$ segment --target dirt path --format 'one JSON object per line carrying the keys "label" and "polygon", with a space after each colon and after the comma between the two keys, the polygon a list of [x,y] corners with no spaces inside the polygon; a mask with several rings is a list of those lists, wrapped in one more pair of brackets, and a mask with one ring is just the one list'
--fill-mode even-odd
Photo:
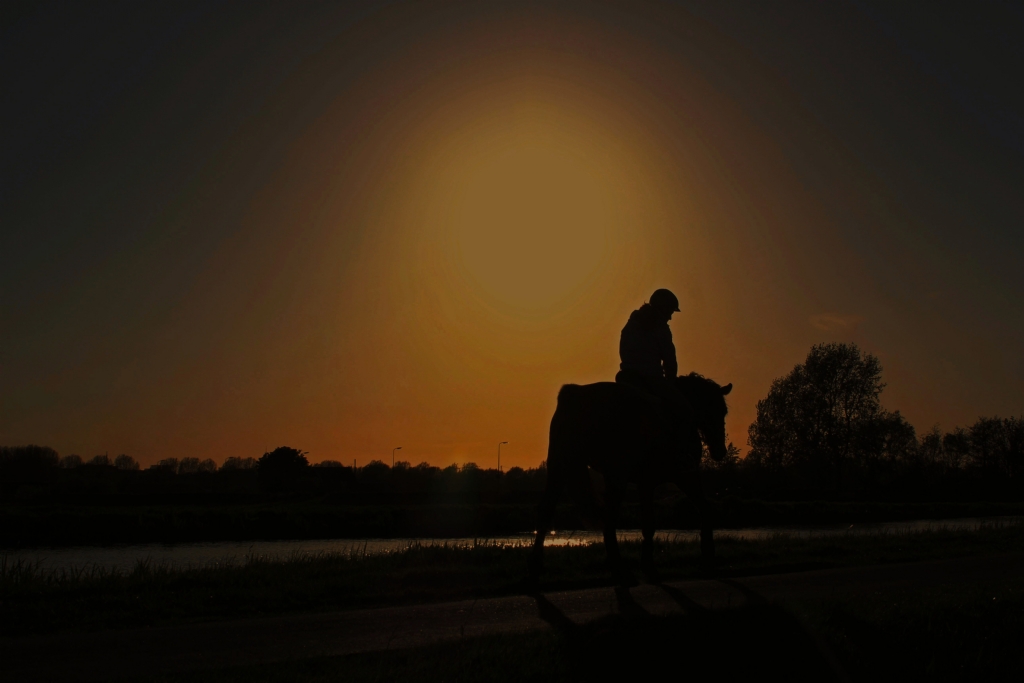
{"label": "dirt path", "polygon": [[778,601],[835,597],[878,590],[994,580],[1018,576],[1024,571],[1024,553],[1018,554],[902,564],[867,566],[721,580],[686,581],[639,585],[627,591],[610,587],[435,604],[295,615],[150,628],[0,639],[0,681],[52,681],[85,682],[181,671],[413,647],[463,637],[581,624],[613,614],[662,615],[709,609],[733,609],[751,601]]}

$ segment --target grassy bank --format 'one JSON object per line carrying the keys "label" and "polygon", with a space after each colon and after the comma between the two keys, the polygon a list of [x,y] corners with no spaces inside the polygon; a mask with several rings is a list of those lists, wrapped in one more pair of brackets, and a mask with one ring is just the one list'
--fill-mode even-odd
{"label": "grassy bank", "polygon": [[[531,504],[447,504],[356,506],[310,500],[261,504],[227,505],[118,505],[14,506],[0,507],[0,547],[91,545],[158,542],[162,543],[327,538],[468,537],[485,537],[533,531],[537,509]],[[717,502],[717,527],[730,528],[790,525],[831,525],[927,519],[1011,515],[1024,515],[1024,503],[912,503],[808,501],[782,502],[726,498]],[[659,529],[695,529],[699,522],[686,500],[667,499],[658,506]],[[557,511],[555,524],[558,529],[581,529],[586,527],[572,505],[562,505]],[[640,524],[639,506],[632,504],[624,506],[621,528],[638,528]]]}
{"label": "grassy bank", "polygon": [[[234,565],[174,570],[142,564],[125,574],[96,570],[75,572],[42,570],[27,564],[4,564],[0,570],[0,634],[12,636],[58,630],[151,625],[198,619],[244,617],[291,612],[329,610],[522,593],[528,549],[481,544],[474,548],[418,547],[387,555],[370,556],[331,554],[276,562],[256,558]],[[1019,551],[1024,545],[1024,524],[966,532],[940,531],[859,536],[840,534],[824,538],[802,539],[782,536],[755,541],[721,539],[718,548],[721,570],[725,576]],[[603,545],[547,549],[543,590],[585,587],[609,582]],[[695,542],[659,543],[655,560],[665,579],[699,576],[699,550]],[[626,543],[623,551],[629,563],[638,564],[639,544]]]}

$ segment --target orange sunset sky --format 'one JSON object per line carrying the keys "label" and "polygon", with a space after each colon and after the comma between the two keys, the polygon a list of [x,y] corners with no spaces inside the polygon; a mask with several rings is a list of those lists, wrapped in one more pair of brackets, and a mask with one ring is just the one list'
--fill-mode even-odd
{"label": "orange sunset sky", "polygon": [[247,457],[283,444],[307,450],[311,461],[388,459],[397,445],[404,461],[492,466],[500,440],[503,466],[536,466],[545,456],[548,424],[560,385],[613,379],[619,334],[630,312],[660,286],[678,294],[682,311],[671,321],[681,367],[732,384],[728,433],[743,450],[756,402],[819,341],[852,341],[880,358],[888,385],[881,400],[923,430],[1024,413],[1022,232],[1024,148],[1018,77],[992,66],[1014,47],[979,39],[972,23],[934,8],[926,16],[892,3],[650,3],[241,3],[77,9],[78,17],[32,16],[5,31],[10,97],[0,201],[0,445],[44,444],[64,454],[129,453],[146,466],[164,457]]}

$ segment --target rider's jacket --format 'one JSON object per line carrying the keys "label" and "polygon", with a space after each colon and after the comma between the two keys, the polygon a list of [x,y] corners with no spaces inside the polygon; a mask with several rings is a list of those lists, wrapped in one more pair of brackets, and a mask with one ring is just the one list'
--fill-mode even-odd
{"label": "rider's jacket", "polygon": [[640,309],[633,311],[627,323],[621,332],[619,349],[621,362],[620,367],[622,371],[641,375],[652,379],[673,378],[677,375],[676,355],[670,328],[665,320],[660,320],[649,304],[644,304]]}

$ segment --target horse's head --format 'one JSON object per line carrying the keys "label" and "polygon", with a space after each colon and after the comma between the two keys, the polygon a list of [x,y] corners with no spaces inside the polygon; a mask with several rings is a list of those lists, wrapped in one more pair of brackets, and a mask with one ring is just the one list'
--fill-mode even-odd
{"label": "horse's head", "polygon": [[731,383],[723,386],[696,373],[675,378],[677,389],[688,401],[694,412],[694,418],[701,437],[712,458],[718,461],[724,459],[727,451],[725,421],[728,410],[725,398],[733,388]]}

